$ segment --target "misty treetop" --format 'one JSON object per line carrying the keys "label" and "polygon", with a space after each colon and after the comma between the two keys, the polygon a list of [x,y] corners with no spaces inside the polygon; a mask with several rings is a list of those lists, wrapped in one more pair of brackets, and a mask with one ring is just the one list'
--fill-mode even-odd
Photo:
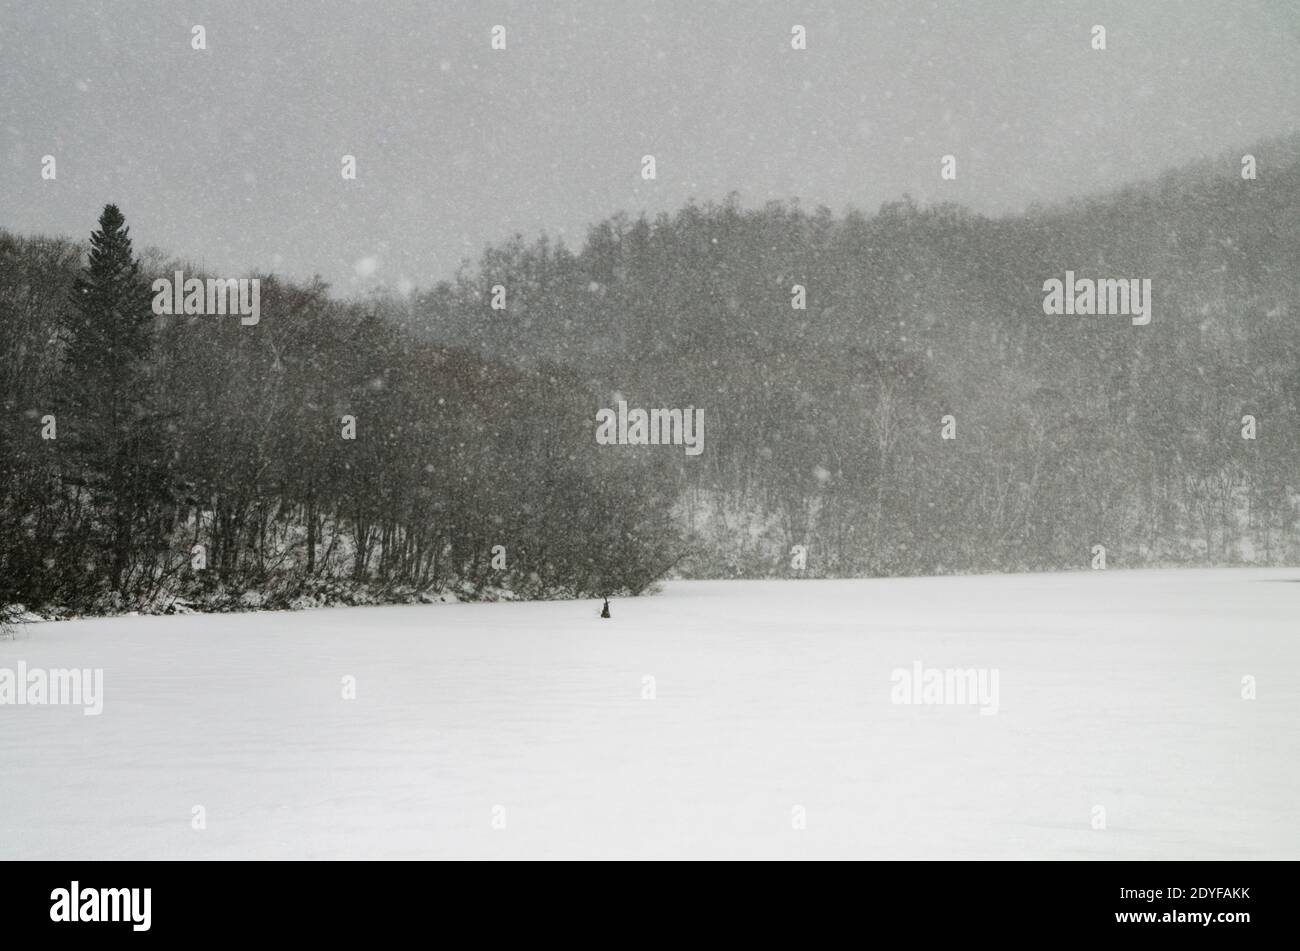
{"label": "misty treetop", "polygon": [[[575,367],[591,390],[622,394],[633,406],[703,406],[709,421],[709,449],[698,459],[674,461],[678,520],[696,542],[681,570],[699,576],[843,575],[1087,568],[1095,545],[1108,549],[1110,566],[1294,562],[1300,555],[1296,526],[1300,453],[1300,234],[1300,139],[1292,136],[1202,163],[1105,195],[996,220],[950,205],[920,206],[909,199],[885,205],[874,216],[778,202],[747,210],[736,198],[648,218],[617,215],[595,225],[577,253],[545,237],[529,244],[520,235],[487,251],[478,263],[394,310],[424,338],[463,344],[518,366],[553,360]],[[1132,284],[1134,316],[1047,315],[1052,280],[1107,292],[1122,278]],[[807,550],[806,569],[790,568],[794,545]],[[493,288],[505,288],[504,308],[494,308]]]}

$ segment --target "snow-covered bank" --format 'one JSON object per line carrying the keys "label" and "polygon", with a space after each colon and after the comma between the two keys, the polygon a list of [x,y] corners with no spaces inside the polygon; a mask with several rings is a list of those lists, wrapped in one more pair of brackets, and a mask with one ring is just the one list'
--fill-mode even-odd
{"label": "snow-covered bank", "polygon": [[[0,705],[0,858],[505,857],[626,856],[1300,858],[1300,688],[1300,569],[1118,572],[847,581],[677,582],[656,597],[614,602],[612,620],[598,619],[598,601],[383,607],[258,614],[126,617],[21,626],[14,639],[0,639],[0,668],[103,668],[103,713],[89,717],[77,706]],[[892,704],[891,672],[919,662],[929,667],[997,669],[998,713],[984,716],[971,705]],[[1257,699],[1242,699],[1242,677],[1257,678]],[[356,700],[343,699],[344,677],[356,677]],[[193,807],[203,806],[206,829],[192,829]]]}

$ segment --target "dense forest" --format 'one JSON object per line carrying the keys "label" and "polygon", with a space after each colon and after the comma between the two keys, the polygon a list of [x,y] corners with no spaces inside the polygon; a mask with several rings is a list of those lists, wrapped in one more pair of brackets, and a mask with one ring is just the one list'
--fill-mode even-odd
{"label": "dense forest", "polygon": [[[149,283],[184,266],[153,251],[137,259],[121,211],[107,207],[90,242],[0,234],[0,602],[72,611],[215,609],[417,597],[575,597],[644,592],[660,577],[842,576],[1089,568],[1103,545],[1107,568],[1300,561],[1300,137],[1255,145],[1258,179],[1242,178],[1238,156],[1180,170],[1112,194],[998,219],[904,199],[869,215],[782,203],[746,209],[736,197],[651,218],[617,215],[592,227],[581,249],[514,236],[429,290],[338,301],[326,286],[261,275],[261,320],[251,327],[230,316],[154,315]],[[678,447],[597,445],[595,413],[621,400],[642,407],[703,408],[706,449],[695,457]],[[1045,316],[1043,283],[1070,270],[1083,277],[1150,279],[1153,320],[1141,327],[1122,316]]]}
{"label": "dense forest", "polygon": [[258,325],[244,327],[238,317],[153,315],[148,275],[134,259],[122,213],[108,206],[83,267],[83,249],[63,240],[0,238],[0,318],[6,328],[0,381],[5,411],[0,437],[0,602],[84,610],[259,607],[386,599],[436,591],[463,597],[529,597],[640,593],[686,551],[671,523],[671,502],[652,469],[623,454],[590,452],[590,393],[564,368],[539,364],[523,369],[415,338],[364,306],[330,300],[323,285],[298,286],[262,276]]}

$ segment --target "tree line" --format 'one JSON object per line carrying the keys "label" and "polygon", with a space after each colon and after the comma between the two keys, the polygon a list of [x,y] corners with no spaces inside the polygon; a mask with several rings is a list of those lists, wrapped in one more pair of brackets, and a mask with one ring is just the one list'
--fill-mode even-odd
{"label": "tree line", "polygon": [[65,240],[0,236],[0,320],[5,328],[0,385],[4,411],[0,437],[0,603],[66,606],[69,610],[164,609],[178,603],[201,607],[278,606],[436,591],[462,596],[571,597],[641,592],[682,556],[682,542],[652,468],[617,453],[595,452],[589,426],[592,398],[570,370],[545,363],[524,369],[419,339],[361,303],[331,300],[325,286],[261,277],[261,322],[245,328],[237,317],[154,315],[149,278],[170,271],[171,262],[147,268],[134,255],[123,214],[110,204],[85,250]]}
{"label": "tree line", "polygon": [[[1087,568],[1103,545],[1109,567],[1294,563],[1299,556],[1300,410],[1300,138],[1256,145],[1260,179],[1243,180],[1230,162],[1203,163],[1106,195],[992,220],[949,204],[887,203],[874,216],[778,202],[747,210],[734,197],[653,217],[616,215],[595,225],[576,251],[548,237],[502,241],[448,280],[412,294],[336,300],[324,284],[261,276],[261,321],[151,313],[148,282],[178,266],[158,255],[136,260],[121,213],[109,206],[87,248],[62,239],[0,235],[0,478],[0,601],[96,607],[151,606],[179,597],[211,606],[447,590],[466,596],[580,596],[640,592],[671,571],[693,577],[836,576]],[[1125,318],[1044,316],[1043,283],[1070,270],[1089,277],[1151,279],[1154,319],[1140,328]],[[595,412],[622,399],[643,407],[704,408],[706,451],[595,444]],[[41,438],[46,417],[56,420],[58,438]],[[341,435],[343,417],[355,420],[354,439]]]}
{"label": "tree line", "polygon": [[[694,576],[865,575],[1089,568],[1100,544],[1112,566],[1294,563],[1299,557],[1297,467],[1300,444],[1300,136],[1254,145],[1258,179],[1242,178],[1240,153],[1206,161],[1103,195],[993,220],[949,204],[888,203],[875,216],[778,202],[747,210],[734,197],[653,217],[616,215],[596,225],[576,253],[544,236],[532,243],[517,235],[401,308],[401,317],[426,339],[453,341],[518,366],[554,360],[579,369],[588,388],[624,393],[637,405],[703,406],[708,414],[709,447],[699,460],[675,459],[678,523],[695,542],[681,570]],[[1124,317],[1044,315],[1044,282],[1071,270],[1090,278],[1140,278],[1152,281],[1153,322],[1139,327]],[[506,308],[493,310],[490,289],[507,287]],[[793,546],[807,549],[806,569],[791,568]],[[951,415],[956,438],[941,438]]]}

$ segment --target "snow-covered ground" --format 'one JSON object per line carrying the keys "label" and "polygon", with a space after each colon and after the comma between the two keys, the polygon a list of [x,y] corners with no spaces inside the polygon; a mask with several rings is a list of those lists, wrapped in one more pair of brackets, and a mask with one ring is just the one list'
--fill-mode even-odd
{"label": "snow-covered ground", "polygon": [[[0,668],[104,668],[103,714],[62,706],[0,706],[0,858],[455,857],[974,857],[1300,858],[1300,569],[1120,572],[865,581],[680,582],[654,597],[614,601],[610,621],[597,618],[599,603],[466,604],[207,616],[121,618],[23,625],[14,639],[0,639]],[[998,669],[998,713],[982,716],[976,706],[892,704],[891,672],[924,667]],[[1242,699],[1245,676],[1256,677],[1257,699]],[[204,807],[206,829],[192,829],[193,807]],[[342,698],[346,676],[356,677],[356,699]]]}

